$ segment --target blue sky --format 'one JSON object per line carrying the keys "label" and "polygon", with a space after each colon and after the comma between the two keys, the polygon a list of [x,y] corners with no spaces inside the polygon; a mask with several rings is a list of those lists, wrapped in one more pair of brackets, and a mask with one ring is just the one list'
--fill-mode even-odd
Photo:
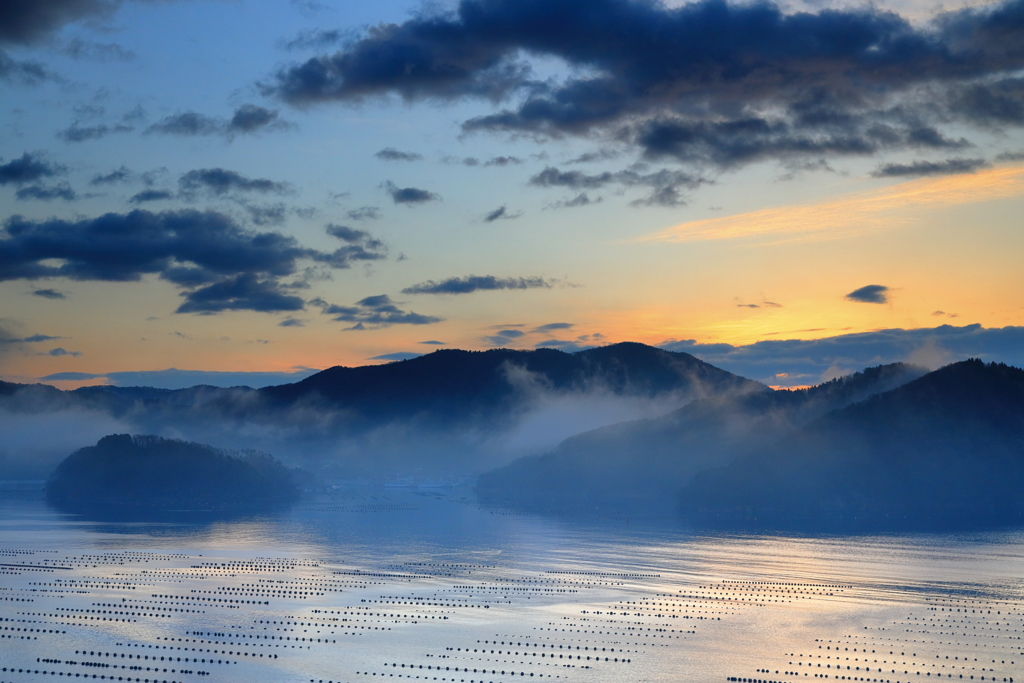
{"label": "blue sky", "polygon": [[[203,377],[214,383],[271,382],[330,366],[382,362],[440,348],[574,348],[631,340],[702,354],[709,361],[776,385],[805,385],[876,362],[917,358],[940,362],[973,355],[1016,363],[1013,329],[1023,324],[1020,215],[1024,215],[1024,49],[1024,2],[945,5],[920,2],[744,4],[478,0],[460,3],[46,1],[6,3],[0,14],[0,376],[11,381],[177,383]],[[849,335],[881,335],[887,350],[852,352]],[[824,346],[845,351],[794,362],[791,349]]]}

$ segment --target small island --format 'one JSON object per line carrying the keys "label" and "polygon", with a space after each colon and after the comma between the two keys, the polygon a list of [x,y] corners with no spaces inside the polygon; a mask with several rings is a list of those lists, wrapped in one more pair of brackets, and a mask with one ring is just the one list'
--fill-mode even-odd
{"label": "small island", "polygon": [[46,484],[46,501],[61,511],[108,518],[129,519],[146,519],[184,513],[224,516],[259,513],[282,509],[297,500],[300,494],[292,472],[271,456],[256,452],[232,454],[206,445],[152,436],[119,434],[103,437],[96,445],[79,449],[63,460],[55,469]]}

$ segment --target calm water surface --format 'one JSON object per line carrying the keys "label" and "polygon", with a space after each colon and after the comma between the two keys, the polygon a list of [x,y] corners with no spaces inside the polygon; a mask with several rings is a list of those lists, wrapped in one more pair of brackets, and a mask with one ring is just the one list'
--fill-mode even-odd
{"label": "calm water surface", "polygon": [[70,678],[123,681],[206,681],[359,682],[408,679],[451,683],[673,681],[828,681],[1024,680],[1024,533],[1019,531],[953,535],[802,537],[700,534],[662,522],[555,520],[482,508],[463,490],[352,489],[275,517],[226,522],[123,524],[90,521],[54,513],[34,494],[0,494],[0,681],[52,681]]}

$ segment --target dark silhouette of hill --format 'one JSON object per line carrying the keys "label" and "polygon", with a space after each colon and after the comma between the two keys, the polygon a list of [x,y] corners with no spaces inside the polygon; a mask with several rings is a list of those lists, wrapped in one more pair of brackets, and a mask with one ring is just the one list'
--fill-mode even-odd
{"label": "dark silhouette of hill", "polygon": [[257,453],[229,454],[205,445],[151,436],[134,436],[123,434],[104,437],[95,445],[77,450],[60,463],[46,483],[46,500],[61,511],[118,519],[146,519],[170,513],[210,513],[221,515],[262,512],[278,509],[295,501],[299,494],[291,472],[269,455]]}
{"label": "dark silhouette of hill", "polygon": [[698,472],[723,465],[743,455],[751,453],[832,410],[901,385],[923,375],[927,370],[902,364],[875,367],[807,389],[792,391],[761,391],[697,400],[662,417],[611,425],[571,437],[560,444],[551,454],[521,458],[502,468],[481,475],[477,486],[479,495],[490,502],[562,513],[643,514],[674,515],[680,490]]}
{"label": "dark silhouette of hill", "polygon": [[762,385],[721,370],[685,353],[670,352],[641,344],[627,342],[570,354],[552,349],[526,351],[499,349],[484,351],[441,350],[413,359],[376,366],[330,368],[297,383],[261,389],[258,393],[272,404],[289,405],[314,402],[341,407],[375,420],[423,414],[446,423],[487,420],[513,413],[530,394],[538,391],[583,392],[598,389],[621,395],[652,397],[673,393],[688,394],[692,397],[765,389]]}
{"label": "dark silhouette of hill", "polygon": [[[505,443],[518,455],[531,448],[544,451],[573,433],[616,420],[615,414],[652,415],[670,411],[696,398],[769,391],[766,387],[709,365],[688,354],[671,352],[635,343],[622,343],[570,354],[552,349],[525,351],[502,349],[479,352],[443,350],[410,360],[379,365],[331,368],[296,383],[260,389],[199,386],[178,390],[132,387],[93,386],[65,392],[43,385],[0,385],[0,411],[49,414],[61,420],[60,412],[114,417],[108,430],[163,434],[170,428],[194,441],[268,450],[330,478],[367,477],[384,481],[410,474],[427,478],[463,477],[476,474],[508,459]],[[66,447],[32,459],[42,477],[66,451]],[[0,478],[18,456],[0,451]],[[587,412],[595,404],[602,410]]]}
{"label": "dark silhouette of hill", "polygon": [[684,515],[697,524],[754,528],[848,530],[904,529],[943,530],[1024,523],[1024,371],[1004,365],[971,360],[945,367],[894,390],[825,415],[770,446],[739,459],[728,466],[701,473],[683,491],[680,499]]}

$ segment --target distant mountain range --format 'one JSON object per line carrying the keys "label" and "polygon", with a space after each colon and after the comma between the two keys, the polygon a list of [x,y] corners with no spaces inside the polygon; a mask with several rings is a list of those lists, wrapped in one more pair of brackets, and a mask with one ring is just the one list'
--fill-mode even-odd
{"label": "distant mountain range", "polygon": [[679,499],[683,515],[701,525],[787,529],[953,529],[1024,523],[1024,370],[971,360],[944,367],[901,387],[822,416],[773,443],[722,467],[697,474],[681,491]]}
{"label": "distant mountain range", "polygon": [[876,367],[808,389],[792,391],[755,391],[700,399],[663,416],[607,426],[566,439],[551,453],[516,460],[508,465],[480,476],[477,493],[490,502],[565,514],[676,515],[681,487],[699,472],[725,464],[757,450],[830,411],[892,389],[924,375],[927,370],[903,364]]}
{"label": "distant mountain range", "polygon": [[[434,478],[452,472],[462,475],[480,473],[495,459],[493,442],[515,432],[530,415],[566,409],[566,405],[599,397],[607,403],[628,401],[634,410],[657,415],[697,398],[742,393],[771,393],[767,387],[714,367],[686,353],[670,352],[636,343],[622,343],[571,354],[551,349],[524,351],[501,349],[482,351],[441,350],[410,360],[356,368],[334,367],[295,383],[258,389],[199,386],[177,390],[136,387],[92,386],[64,392],[50,386],[0,383],[0,411],[36,414],[81,411],[113,417],[127,431],[174,434],[227,447],[261,448],[296,460],[319,459],[331,476],[381,476],[388,478],[421,472]],[[613,405],[602,413],[577,409],[571,419],[556,419],[534,428],[533,434],[508,437],[550,448],[572,433],[623,419]],[[4,478],[3,455],[0,451],[0,478]]]}
{"label": "distant mountain range", "polygon": [[[926,529],[973,528],[1024,521],[1024,370],[967,360],[933,372],[903,364],[879,366],[804,390],[777,391],[714,367],[684,353],[672,353],[632,342],[569,354],[554,350],[440,351],[414,359],[376,366],[331,368],[296,383],[260,389],[199,387],[177,390],[93,386],[66,392],[47,386],[0,383],[0,415],[31,418],[41,444],[63,433],[65,421],[79,416],[81,426],[110,419],[136,432],[173,434],[222,447],[268,450],[326,480],[359,477],[374,481],[441,481],[478,474],[477,494],[485,503],[549,513],[628,517],[682,517],[697,526],[766,529]],[[0,444],[0,479],[18,463],[41,479],[71,449],[57,448],[17,461],[20,438]]]}

